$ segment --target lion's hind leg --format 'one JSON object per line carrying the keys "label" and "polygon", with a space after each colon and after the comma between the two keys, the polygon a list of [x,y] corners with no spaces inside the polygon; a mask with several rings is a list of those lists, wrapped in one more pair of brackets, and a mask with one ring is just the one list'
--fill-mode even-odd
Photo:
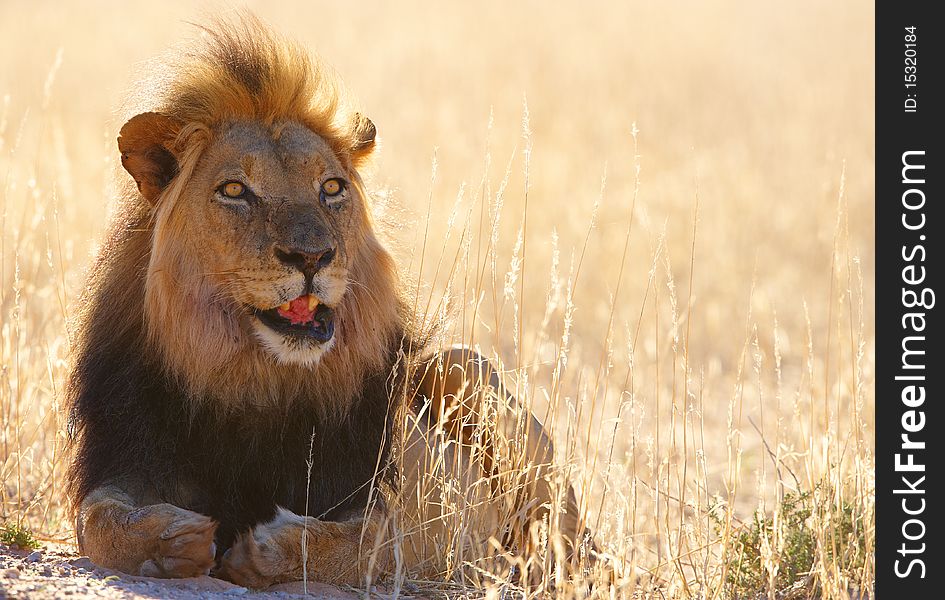
{"label": "lion's hind leg", "polygon": [[[554,449],[551,438],[540,421],[505,388],[500,374],[488,360],[469,348],[456,346],[430,359],[418,379],[420,425],[415,430],[425,429],[441,439],[413,446],[432,448],[439,458],[427,459],[422,471],[433,466],[449,470],[451,460],[455,486],[465,497],[453,502],[441,519],[444,532],[454,531],[460,521],[474,519],[480,522],[480,532],[494,537],[493,548],[508,557],[516,556],[520,569],[529,571],[528,580],[542,579],[541,573],[570,573],[576,562],[579,547],[587,538],[573,490],[554,467]],[[457,502],[465,502],[466,517],[456,518]],[[427,524],[437,520],[428,512],[423,516]],[[440,442],[446,442],[446,450],[434,450]],[[450,484],[439,484],[440,496]],[[428,500],[436,495],[426,491]]]}
{"label": "lion's hind leg", "polygon": [[216,549],[214,538],[217,524],[209,517],[166,503],[137,506],[129,496],[114,486],[103,486],[93,490],[80,504],[77,521],[77,533],[80,551],[88,555],[95,564],[135,575],[170,578],[182,578],[209,574],[214,564]]}

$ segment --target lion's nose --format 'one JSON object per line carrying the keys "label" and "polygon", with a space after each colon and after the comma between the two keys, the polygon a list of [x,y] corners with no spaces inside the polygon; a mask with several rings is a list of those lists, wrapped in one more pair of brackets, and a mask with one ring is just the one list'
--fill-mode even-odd
{"label": "lion's nose", "polygon": [[296,268],[309,278],[332,262],[336,254],[335,247],[327,247],[319,249],[285,248],[277,246],[274,251],[276,256],[282,263]]}

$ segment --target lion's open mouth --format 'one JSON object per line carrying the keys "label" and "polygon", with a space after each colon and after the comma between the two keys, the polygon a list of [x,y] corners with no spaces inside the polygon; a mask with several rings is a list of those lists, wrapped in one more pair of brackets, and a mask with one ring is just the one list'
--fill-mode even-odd
{"label": "lion's open mouth", "polygon": [[253,313],[264,325],[283,335],[308,338],[322,343],[327,342],[334,336],[334,310],[326,305],[321,303],[316,296],[309,294],[299,297],[278,307],[266,310],[256,309]]}

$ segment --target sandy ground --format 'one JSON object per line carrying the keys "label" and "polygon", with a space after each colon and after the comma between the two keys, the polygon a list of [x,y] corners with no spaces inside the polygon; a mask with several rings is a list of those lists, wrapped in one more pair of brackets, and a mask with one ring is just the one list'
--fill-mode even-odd
{"label": "sandy ground", "polygon": [[[0,600],[28,599],[71,599],[80,600],[90,598],[123,599],[156,598],[173,600],[180,599],[229,599],[235,597],[251,599],[265,599],[318,598],[328,600],[355,600],[361,597],[357,591],[340,589],[329,585],[308,583],[306,596],[301,582],[276,586],[263,592],[255,591],[218,579],[206,576],[197,578],[170,580],[132,576],[94,566],[89,559],[78,554],[69,546],[48,546],[36,551],[23,551],[0,544]],[[388,595],[379,590],[377,596],[382,598]]]}

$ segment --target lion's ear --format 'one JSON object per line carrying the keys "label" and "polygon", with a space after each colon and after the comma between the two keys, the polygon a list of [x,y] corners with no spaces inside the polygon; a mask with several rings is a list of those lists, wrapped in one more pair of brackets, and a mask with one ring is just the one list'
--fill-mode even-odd
{"label": "lion's ear", "polygon": [[350,152],[353,160],[356,164],[365,159],[372,153],[376,145],[376,128],[373,122],[368,118],[357,112],[354,116],[354,142]]}
{"label": "lion's ear", "polygon": [[121,156],[122,165],[134,179],[142,195],[153,205],[161,192],[178,172],[178,162],[170,148],[180,128],[180,124],[173,118],[155,112],[146,112],[133,117],[121,128],[117,142]]}

